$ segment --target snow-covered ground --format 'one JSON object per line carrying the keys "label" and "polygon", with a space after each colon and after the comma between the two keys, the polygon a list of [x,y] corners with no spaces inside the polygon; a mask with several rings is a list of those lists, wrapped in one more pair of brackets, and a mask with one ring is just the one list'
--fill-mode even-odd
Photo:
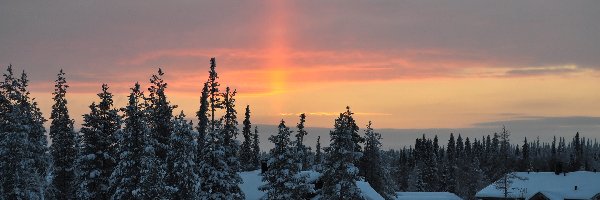
{"label": "snow-covered ground", "polygon": [[266,183],[262,181],[262,177],[260,174],[260,170],[254,170],[256,171],[241,172],[239,173],[241,177],[243,180],[243,184],[240,185],[241,190],[244,192],[246,199],[251,200],[257,200],[264,196],[266,193],[262,191],[258,190],[258,187]]}
{"label": "snow-covered ground", "polygon": [[[262,181],[262,177],[259,169],[254,171],[242,172],[239,173],[244,182],[239,186],[245,195],[247,200],[257,200],[263,197],[266,193],[258,189],[258,187],[266,183]],[[384,198],[373,189],[367,182],[361,181],[357,181],[357,186],[361,191],[364,198],[368,200],[383,200]],[[321,175],[320,173],[312,171],[303,171],[299,173],[308,175],[308,182],[313,182],[317,180]]]}

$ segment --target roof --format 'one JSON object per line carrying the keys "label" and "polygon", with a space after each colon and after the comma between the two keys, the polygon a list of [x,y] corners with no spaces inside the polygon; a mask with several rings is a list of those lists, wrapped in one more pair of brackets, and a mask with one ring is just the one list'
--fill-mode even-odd
{"label": "roof", "polygon": [[[554,172],[516,172],[517,176],[525,178],[526,180],[514,179],[508,196],[512,198],[523,198],[528,199],[539,193],[551,199],[590,199],[600,193],[600,173],[585,171],[579,171],[556,175]],[[476,195],[476,197],[504,197],[503,191],[492,184],[479,191]],[[575,190],[575,186],[577,186],[577,190]]]}
{"label": "roof", "polygon": [[395,199],[400,200],[462,200],[461,198],[454,194],[449,192],[397,192],[396,194],[397,198]]}

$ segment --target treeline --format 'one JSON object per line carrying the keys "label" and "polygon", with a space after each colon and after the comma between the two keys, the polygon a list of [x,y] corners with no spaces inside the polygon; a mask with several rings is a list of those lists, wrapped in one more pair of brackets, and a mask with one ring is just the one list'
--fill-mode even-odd
{"label": "treeline", "polygon": [[584,138],[577,133],[571,138],[556,137],[550,142],[540,142],[539,138],[530,141],[526,137],[521,141],[516,141],[512,143],[509,140],[510,132],[504,126],[500,132],[478,138],[463,138],[460,134],[456,137],[452,133],[445,147],[440,145],[437,136],[433,138],[417,138],[414,147],[405,148],[400,150],[390,150],[385,152],[386,161],[386,168],[392,171],[396,191],[446,191],[455,193],[465,199],[473,199],[476,192],[511,172],[519,171],[524,172],[552,171],[558,174],[581,170],[594,171],[600,169],[600,145],[597,141]]}
{"label": "treeline", "polygon": [[[29,96],[27,75],[24,71],[18,78],[10,65],[7,69],[0,87],[0,200],[9,199],[244,199],[244,195],[239,186],[242,180],[237,172],[257,170],[264,162],[270,169],[262,175],[267,183],[259,188],[266,192],[268,199],[300,199],[317,195],[323,199],[361,199],[360,192],[356,185],[359,176],[366,177],[367,181],[375,183],[385,175],[381,166],[380,135],[367,128],[366,136],[360,136],[349,107],[335,122],[329,147],[321,149],[319,142],[314,152],[302,143],[307,133],[304,127],[306,116],[302,113],[296,131],[292,131],[281,120],[278,133],[268,139],[276,145],[267,153],[261,153],[258,128],[251,125],[250,106],[246,106],[241,133],[239,137],[235,89],[221,87],[216,69],[216,60],[211,58],[208,78],[202,86],[199,109],[195,112],[197,124],[186,120],[184,112],[174,115],[173,110],[177,107],[169,101],[166,94],[167,84],[163,79],[164,72],[160,69],[150,79],[151,86],[144,91],[137,82],[130,90],[126,107],[118,108],[113,105],[113,95],[106,84],[102,85],[97,101],[89,105],[89,113],[85,114],[79,131],[74,131],[74,121],[69,115],[66,96],[69,86],[62,70],[57,75],[50,118],[50,127],[48,135],[43,125],[46,121],[33,98]],[[311,170],[322,173],[322,186],[315,188],[300,171]],[[380,181],[379,185],[373,184],[378,189],[387,187],[386,183]],[[387,190],[389,197],[394,194],[392,190]],[[47,134],[52,142],[48,147]]]}

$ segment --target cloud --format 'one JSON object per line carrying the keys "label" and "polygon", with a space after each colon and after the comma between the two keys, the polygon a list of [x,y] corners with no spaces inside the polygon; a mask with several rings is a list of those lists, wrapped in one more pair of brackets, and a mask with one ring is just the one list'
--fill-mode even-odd
{"label": "cloud", "polygon": [[584,116],[553,117],[546,117],[531,116],[527,117],[521,117],[514,119],[501,121],[483,122],[474,124],[475,127],[496,127],[505,125],[511,127],[575,127],[579,127],[583,128],[590,127],[595,127],[600,128],[600,117]]}

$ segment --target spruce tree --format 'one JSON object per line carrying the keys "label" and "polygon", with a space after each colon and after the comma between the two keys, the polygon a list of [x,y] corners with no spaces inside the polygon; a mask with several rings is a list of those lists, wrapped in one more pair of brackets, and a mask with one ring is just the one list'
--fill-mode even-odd
{"label": "spruce tree", "polygon": [[[201,180],[201,199],[244,199],[244,195],[238,185],[243,181],[238,173],[240,168],[239,161],[237,154],[239,150],[239,143],[235,138],[237,135],[237,125],[235,105],[235,98],[236,91],[231,91],[228,86],[225,93],[219,93],[218,87],[221,85],[217,82],[218,76],[216,70],[216,62],[214,58],[211,58],[211,65],[209,73],[209,80],[207,81],[208,97],[208,108],[211,117],[209,123],[210,127],[207,133],[204,146],[202,149],[200,162],[199,173]],[[220,109],[224,109],[225,114],[219,121],[215,120],[215,113]]]}
{"label": "spruce tree", "polygon": [[154,146],[154,153],[157,159],[153,160],[158,168],[164,168],[167,172],[167,180],[166,178],[167,185],[172,185],[177,181],[173,179],[175,176],[172,172],[172,163],[167,162],[167,155],[172,147],[169,143],[171,133],[173,129],[171,121],[173,116],[172,112],[177,106],[170,104],[165,93],[167,86],[163,79],[164,73],[159,67],[158,73],[153,75],[151,79],[150,78],[151,85],[148,89],[149,93],[147,100],[149,104],[145,110],[149,125],[151,141],[148,137],[146,141],[150,140],[148,144]]}
{"label": "spruce tree", "polygon": [[370,120],[365,131],[365,141],[364,154],[362,157],[362,161],[364,164],[364,172],[363,172],[365,180],[380,194],[388,199],[392,199],[395,195],[393,194],[393,190],[388,183],[385,170],[383,163],[381,152],[381,135],[373,130],[371,126],[372,124]]}
{"label": "spruce tree", "polygon": [[267,199],[274,200],[303,199],[307,193],[314,190],[306,184],[305,181],[306,177],[301,176],[297,173],[300,171],[300,165],[294,162],[296,154],[294,147],[290,138],[291,132],[288,127],[285,126],[285,122],[282,120],[278,127],[278,134],[270,136],[269,140],[275,144],[274,148],[270,150],[270,157],[267,163],[269,167],[269,170],[263,173],[263,181],[267,182],[266,184],[261,186],[260,189],[267,192]]}
{"label": "spruce tree", "polygon": [[259,168],[261,164],[261,160],[260,153],[261,153],[259,143],[260,143],[259,139],[259,135],[258,128],[259,127],[255,126],[253,137],[252,150],[253,154],[252,161],[254,168],[252,169],[257,169]]}
{"label": "spruce tree", "polygon": [[93,103],[89,106],[91,112],[83,115],[83,123],[80,131],[81,135],[81,142],[79,154],[77,159],[78,171],[77,199],[108,199],[111,195],[109,188],[109,179],[117,160],[116,155],[116,149],[115,133],[120,129],[121,123],[121,119],[118,114],[118,110],[113,107],[113,95],[108,90],[109,86],[102,84],[102,93],[96,94],[100,99],[99,104]]}
{"label": "spruce tree", "polygon": [[174,174],[174,182],[173,187],[178,191],[174,194],[173,199],[196,199],[198,198],[200,182],[196,167],[196,154],[194,153],[197,149],[197,143],[193,139],[197,137],[193,129],[193,125],[185,120],[185,116],[183,111],[172,121],[173,125],[173,131],[170,137],[170,144],[172,145],[172,149],[169,153],[168,157],[170,163],[173,163],[172,174]]}
{"label": "spruce tree", "polygon": [[141,179],[141,174],[142,166],[141,159],[144,153],[145,143],[145,137],[147,137],[149,130],[146,122],[144,110],[145,106],[144,97],[139,84],[136,83],[128,97],[129,98],[128,105],[121,110],[124,112],[124,128],[116,133],[118,148],[117,150],[118,162],[111,175],[110,179],[110,183],[113,193],[110,199],[139,199],[139,195]]}
{"label": "spruce tree", "polygon": [[306,116],[303,112],[299,117],[300,117],[300,121],[297,125],[298,131],[296,135],[295,134],[296,140],[295,148],[296,154],[296,158],[301,166],[302,168],[300,169],[308,169],[310,162],[309,158],[310,148],[305,146],[303,143],[304,139],[304,137],[308,134],[306,130],[305,131],[305,126],[304,124],[306,120]]}
{"label": "spruce tree", "polygon": [[[197,159],[200,159],[202,157],[200,153],[202,152],[202,149],[205,143],[205,139],[209,125],[208,113],[209,107],[208,96],[209,98],[208,82],[203,83],[203,87],[200,99],[200,107],[196,114],[198,121],[196,128],[198,132],[197,141]],[[200,161],[201,160],[196,161],[199,163]]]}
{"label": "spruce tree", "polygon": [[49,157],[47,154],[47,143],[43,126],[44,120],[36,103],[30,98],[27,89],[28,80],[26,74],[22,73],[21,79],[18,79],[13,76],[12,66],[8,66],[7,71],[4,75],[4,81],[0,83],[0,176],[0,199],[44,199],[51,196],[46,178],[46,176],[49,172]]}
{"label": "spruce tree", "polygon": [[246,107],[245,113],[245,117],[243,123],[243,130],[242,132],[244,139],[240,148],[239,154],[241,166],[243,171],[247,171],[254,170],[256,166],[254,162],[253,161],[254,155],[252,149],[252,137],[250,117],[250,109],[248,104]]}
{"label": "spruce tree", "polygon": [[50,150],[53,160],[54,175],[52,185],[56,188],[58,197],[64,199],[74,199],[75,197],[76,179],[75,162],[77,154],[77,136],[73,129],[73,121],[69,116],[67,105],[66,94],[68,86],[65,78],[65,74],[62,69],[61,69],[55,82],[55,90],[53,94],[54,105],[53,103],[50,119],[52,119],[50,127],[50,137],[52,140],[52,145],[50,146]]}
{"label": "spruce tree", "polygon": [[238,185],[242,183],[241,177],[231,168],[229,166],[225,156],[226,148],[224,142],[224,136],[221,131],[222,127],[220,120],[215,122],[211,122],[214,126],[215,129],[211,129],[207,132],[206,139],[206,145],[203,149],[201,162],[199,168],[199,174],[201,182],[200,189],[200,199],[214,200],[227,199],[240,200],[245,198]]}
{"label": "spruce tree", "polygon": [[355,133],[358,129],[352,117],[353,114],[348,106],[346,112],[340,114],[340,115],[335,121],[334,130],[330,131],[331,143],[327,150],[328,156],[325,163],[323,175],[323,180],[322,197],[327,200],[332,199],[361,199],[360,192],[356,185],[358,178],[359,171],[355,164],[359,160],[362,155],[358,146]]}
{"label": "spruce tree", "polygon": [[316,150],[314,162],[314,170],[321,172],[322,170],[323,157],[321,149],[320,138],[320,136],[317,137]]}

